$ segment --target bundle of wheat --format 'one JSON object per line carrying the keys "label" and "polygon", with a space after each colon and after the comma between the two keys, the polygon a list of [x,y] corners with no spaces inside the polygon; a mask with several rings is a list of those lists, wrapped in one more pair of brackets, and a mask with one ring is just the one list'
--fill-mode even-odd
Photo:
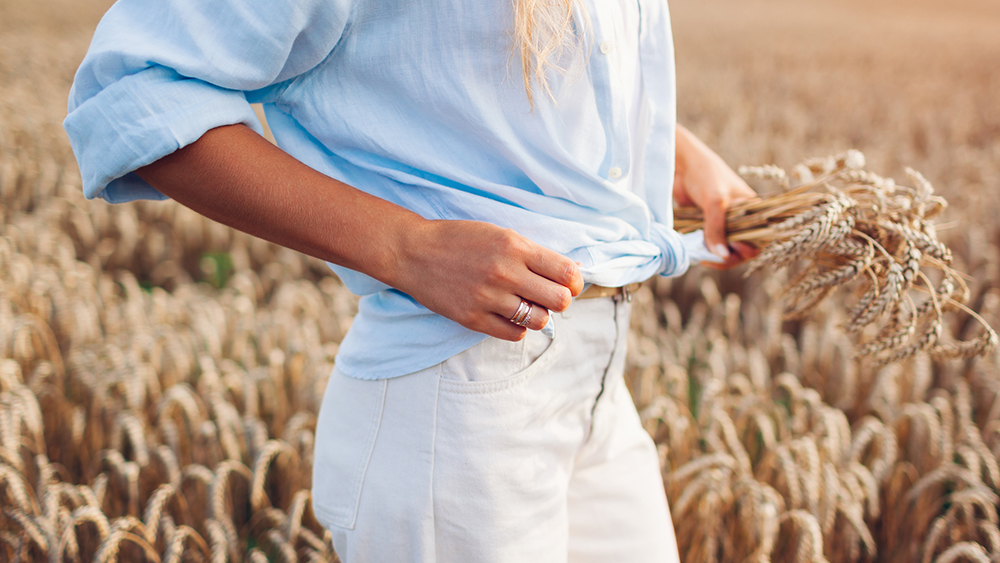
{"label": "bundle of wheat", "polygon": [[[863,169],[866,160],[860,152],[852,150],[835,157],[811,159],[793,168],[791,176],[778,166],[740,167],[743,176],[772,181],[784,189],[781,193],[736,204],[728,211],[727,228],[731,240],[748,242],[761,247],[761,253],[749,265],[748,274],[764,268],[771,270],[801,266],[784,294],[788,317],[801,317],[842,286],[857,285],[861,293],[843,328],[863,341],[857,353],[874,357],[878,365],[893,363],[925,351],[937,359],[984,355],[998,344],[998,336],[980,316],[964,305],[970,297],[961,274],[950,267],[952,252],[938,240],[932,218],[946,207],[945,199],[935,195],[932,185],[918,172],[907,169],[914,187],[907,187]],[[983,324],[980,337],[964,342],[943,342],[944,313],[959,308]],[[682,233],[702,228],[701,211],[695,208],[675,209],[675,225]],[[936,285],[925,269],[938,279]],[[799,182],[792,186],[790,176]]]}

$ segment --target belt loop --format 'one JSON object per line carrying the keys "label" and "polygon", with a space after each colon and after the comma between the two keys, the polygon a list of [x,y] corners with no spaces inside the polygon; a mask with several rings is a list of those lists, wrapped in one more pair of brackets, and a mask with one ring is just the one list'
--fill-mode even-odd
{"label": "belt loop", "polygon": [[622,287],[622,290],[625,302],[631,303],[632,299],[632,292],[629,284]]}

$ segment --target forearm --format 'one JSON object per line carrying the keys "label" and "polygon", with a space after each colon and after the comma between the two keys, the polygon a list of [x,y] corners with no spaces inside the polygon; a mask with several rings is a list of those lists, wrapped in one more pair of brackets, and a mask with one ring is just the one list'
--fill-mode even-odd
{"label": "forearm", "polygon": [[699,158],[704,158],[708,155],[715,156],[714,152],[689,130],[680,124],[677,124],[675,138],[675,168],[678,175],[686,174],[693,161]]}
{"label": "forearm", "polygon": [[211,129],[196,142],[136,171],[142,178],[169,197],[214,220],[265,239],[366,274],[410,295],[425,307],[471,329],[513,341],[523,337],[524,329],[508,321],[523,298],[544,308],[535,312],[528,327],[539,331],[548,320],[548,310],[564,311],[584,286],[577,265],[569,259],[528,240],[510,230],[487,223],[471,221],[429,221],[397,205],[365,193],[315,171],[267,142],[247,127],[240,125]]}
{"label": "forearm", "polygon": [[218,222],[300,252],[362,272],[391,285],[396,281],[396,270],[405,235],[427,222],[408,210],[339,182],[308,167],[269,143],[243,124],[211,129],[194,143],[136,171],[139,176],[172,199]]}

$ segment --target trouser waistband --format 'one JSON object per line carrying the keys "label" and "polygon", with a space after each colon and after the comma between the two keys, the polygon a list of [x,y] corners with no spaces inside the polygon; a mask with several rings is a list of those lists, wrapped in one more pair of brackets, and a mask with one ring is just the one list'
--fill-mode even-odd
{"label": "trouser waistband", "polygon": [[641,282],[637,282],[621,287],[608,287],[597,285],[591,285],[579,295],[575,299],[590,299],[606,297],[624,296],[627,301],[631,301],[632,294],[642,286]]}

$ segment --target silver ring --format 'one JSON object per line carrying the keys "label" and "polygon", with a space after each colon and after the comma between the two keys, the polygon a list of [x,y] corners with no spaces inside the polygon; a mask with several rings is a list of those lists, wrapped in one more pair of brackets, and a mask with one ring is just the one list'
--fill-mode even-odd
{"label": "silver ring", "polygon": [[528,310],[527,313],[524,318],[519,324],[519,326],[523,327],[527,327],[530,321],[531,315],[531,305],[529,302],[528,306]]}
{"label": "silver ring", "polygon": [[509,320],[514,324],[520,326],[525,327],[530,319],[531,308],[531,304],[522,298],[517,310],[513,316]]}

